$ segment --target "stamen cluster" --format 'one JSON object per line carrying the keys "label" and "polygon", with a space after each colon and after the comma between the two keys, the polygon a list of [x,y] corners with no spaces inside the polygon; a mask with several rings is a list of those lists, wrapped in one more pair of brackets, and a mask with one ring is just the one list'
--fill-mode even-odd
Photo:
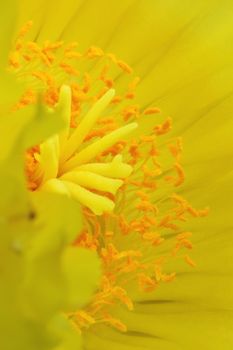
{"label": "stamen cluster", "polygon": [[[22,29],[17,37],[14,50],[10,56],[10,67],[29,87],[14,108],[22,108],[37,101],[38,91],[42,96],[43,102],[47,107],[57,108],[63,100],[65,129],[62,133],[29,150],[26,156],[26,167],[29,190],[37,190],[56,191],[73,197],[82,204],[84,219],[84,227],[74,244],[97,252],[102,262],[103,274],[100,287],[90,304],[84,309],[68,315],[71,321],[81,330],[97,322],[108,324],[122,331],[126,331],[126,326],[119,320],[114,318],[111,313],[112,306],[118,303],[124,304],[130,311],[134,307],[129,293],[131,284],[136,282],[142,292],[154,291],[162,282],[171,282],[176,276],[175,271],[167,271],[166,266],[173,259],[182,259],[193,268],[196,264],[186,252],[193,247],[190,239],[193,233],[182,230],[182,223],[192,218],[205,216],[209,210],[196,210],[183,198],[174,191],[185,182],[185,174],[181,164],[182,144],[181,138],[169,139],[167,135],[172,127],[172,121],[169,117],[161,123],[155,122],[160,110],[153,106],[142,108],[135,102],[136,88],[140,79],[134,76],[132,68],[113,54],[104,52],[99,47],[90,47],[83,53],[79,52],[77,43],[66,44],[62,42],[52,43],[48,41],[41,44],[25,40],[25,36],[31,25],[29,22]],[[145,118],[153,118],[154,124],[146,133],[139,126],[145,122]],[[137,124],[139,132],[135,133]]]}

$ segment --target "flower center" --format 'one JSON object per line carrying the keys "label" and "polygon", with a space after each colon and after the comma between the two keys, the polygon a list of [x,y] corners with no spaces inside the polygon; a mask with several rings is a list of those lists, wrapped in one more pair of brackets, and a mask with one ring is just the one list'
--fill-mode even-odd
{"label": "flower center", "polygon": [[39,92],[45,105],[53,109],[60,108],[64,124],[63,131],[29,150],[26,156],[26,168],[29,190],[53,191],[65,194],[79,201],[82,205],[85,221],[83,230],[74,244],[97,252],[102,261],[103,275],[100,288],[89,305],[84,309],[68,315],[79,329],[86,328],[95,323],[106,323],[123,331],[127,330],[123,322],[114,318],[111,313],[111,306],[122,302],[129,310],[133,310],[133,303],[130,297],[130,287],[136,283],[142,292],[150,292],[157,288],[160,283],[173,281],[176,274],[165,267],[173,259],[182,259],[191,266],[196,265],[185,251],[193,248],[190,239],[192,234],[182,229],[182,223],[188,219],[206,215],[208,210],[196,210],[183,198],[173,192],[184,182],[184,172],[181,164],[182,142],[180,138],[170,140],[167,136],[171,128],[171,118],[167,119],[161,123],[155,122],[146,134],[141,125],[146,124],[146,117],[156,120],[159,109],[153,106],[142,108],[134,102],[139,78],[134,76],[132,68],[111,53],[105,53],[100,48],[91,47],[84,53],[79,52],[77,43],[45,42],[41,45],[25,40],[25,36],[31,25],[30,21],[21,30],[16,40],[14,51],[10,54],[10,68],[31,87],[26,91],[15,108],[21,108],[36,101]]}
{"label": "flower center", "polygon": [[[108,77],[110,69],[115,75],[122,71],[126,74],[132,74],[131,68],[112,54],[105,54],[100,48],[92,47],[82,54],[76,50],[76,42],[66,45],[61,42],[51,43],[47,41],[40,46],[36,42],[25,41],[25,36],[32,23],[28,22],[21,30],[16,40],[15,49],[10,56],[10,65],[19,78],[27,82],[30,87],[24,94],[15,108],[21,108],[31,103],[35,103],[38,91],[42,94],[43,102],[49,107],[63,109],[63,117],[64,127],[61,133],[28,151],[26,166],[29,189],[61,192],[74,198],[99,216],[107,211],[112,211],[114,207],[113,197],[132,171],[132,167],[124,162],[119,153],[126,143],[125,138],[137,127],[137,123],[133,122],[126,124],[117,116],[119,112],[116,106],[124,97],[115,96],[114,81]],[[133,98],[135,85],[138,79],[133,78],[125,93],[125,100]]]}

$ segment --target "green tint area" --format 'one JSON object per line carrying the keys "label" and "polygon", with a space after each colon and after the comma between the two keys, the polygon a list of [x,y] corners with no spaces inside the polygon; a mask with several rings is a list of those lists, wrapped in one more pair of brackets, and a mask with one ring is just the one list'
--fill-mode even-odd
{"label": "green tint area", "polygon": [[46,111],[40,106],[34,110],[13,113],[9,116],[4,114],[1,109],[0,129],[1,145],[0,170],[0,260],[0,323],[1,335],[0,348],[6,350],[13,350],[76,349],[80,349],[80,336],[67,319],[64,312],[73,311],[86,304],[97,286],[100,275],[100,265],[96,254],[72,245],[82,227],[82,215],[78,203],[57,194],[48,194],[40,192],[29,193],[26,188],[24,172],[24,153],[27,148],[40,142],[52,135],[62,128],[61,114],[62,106],[52,111]]}

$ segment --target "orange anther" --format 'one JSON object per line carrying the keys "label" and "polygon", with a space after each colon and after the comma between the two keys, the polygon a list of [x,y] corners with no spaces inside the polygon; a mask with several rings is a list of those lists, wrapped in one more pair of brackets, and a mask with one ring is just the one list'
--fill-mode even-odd
{"label": "orange anther", "polygon": [[169,118],[162,124],[158,125],[154,128],[155,133],[157,136],[165,134],[171,130],[172,124],[172,120],[173,119]]}
{"label": "orange anther", "polygon": [[64,71],[66,73],[70,75],[72,75],[76,76],[76,77],[80,75],[79,71],[78,71],[70,65],[69,64],[65,62],[61,62],[59,65]]}
{"label": "orange anther", "polygon": [[133,72],[132,68],[126,63],[124,61],[120,60],[118,60],[117,63],[120,68],[127,73],[130,74]]}
{"label": "orange anther", "polygon": [[145,115],[148,115],[160,113],[161,111],[159,108],[155,107],[149,107],[147,108],[143,111],[144,116]]}
{"label": "orange anther", "polygon": [[187,255],[186,254],[184,258],[187,263],[188,264],[192,267],[196,267],[196,263]]}
{"label": "orange anther", "polygon": [[103,50],[98,47],[94,46],[91,47],[87,50],[86,55],[89,58],[95,58],[102,57],[104,54]]}
{"label": "orange anther", "polygon": [[174,186],[178,187],[179,186],[184,182],[185,178],[184,170],[183,170],[182,166],[178,163],[177,162],[174,166],[175,169],[177,173],[178,177],[178,178],[175,183]]}

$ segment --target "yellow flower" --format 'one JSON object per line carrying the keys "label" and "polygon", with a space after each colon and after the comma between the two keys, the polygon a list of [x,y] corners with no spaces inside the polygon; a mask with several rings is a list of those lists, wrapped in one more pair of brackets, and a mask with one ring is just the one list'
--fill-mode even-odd
{"label": "yellow flower", "polygon": [[[57,141],[53,139],[34,144],[35,148],[29,150],[27,159],[28,185],[38,195],[45,191],[61,192],[59,186],[62,181],[62,192],[75,199],[83,205],[84,227],[75,244],[97,251],[103,263],[103,274],[100,287],[89,304],[68,315],[83,332],[84,348],[91,349],[181,349],[201,347],[208,349],[231,349],[233,341],[231,331],[232,326],[231,307],[232,303],[230,217],[228,198],[232,176],[232,166],[228,159],[231,154],[232,71],[231,67],[232,47],[232,5],[227,1],[184,2],[126,1],[122,3],[102,1],[83,1],[22,3],[21,24],[32,18],[35,24],[22,41],[17,39],[15,50],[11,56],[11,66],[31,88],[21,100],[17,108],[34,101],[35,91],[40,90],[47,105],[59,110],[59,92],[64,110],[73,109],[73,136],[84,130],[83,135],[73,147],[70,134],[66,134],[65,142],[59,130],[54,131],[59,140],[61,153],[57,153]],[[131,136],[121,141],[124,124],[136,121],[140,126]],[[90,110],[105,107],[104,115],[98,120],[96,111],[89,118],[91,127],[86,127],[85,120]],[[127,175],[120,176],[114,174],[113,161],[127,168]],[[193,209],[202,207],[209,204],[212,210],[207,219],[199,219],[207,211]],[[108,189],[115,184],[114,191],[103,191],[103,177],[110,181]],[[159,113],[157,106],[173,117],[173,127],[171,131],[171,120]],[[97,147],[111,132],[110,138],[103,149]],[[178,136],[183,136],[184,154],[181,159],[182,143]],[[103,174],[103,165],[110,165],[109,172]],[[109,128],[95,128],[94,121]],[[80,43],[76,50],[74,44],[67,46],[76,39]],[[194,247],[191,258],[185,251]],[[121,130],[117,138],[111,141],[117,130]],[[114,101],[112,88],[117,90]],[[80,199],[80,190],[86,193]],[[186,220],[196,216],[196,221]],[[142,76],[140,83],[136,75]],[[137,75],[132,74],[130,65]],[[101,85],[96,86],[96,79]]]}

